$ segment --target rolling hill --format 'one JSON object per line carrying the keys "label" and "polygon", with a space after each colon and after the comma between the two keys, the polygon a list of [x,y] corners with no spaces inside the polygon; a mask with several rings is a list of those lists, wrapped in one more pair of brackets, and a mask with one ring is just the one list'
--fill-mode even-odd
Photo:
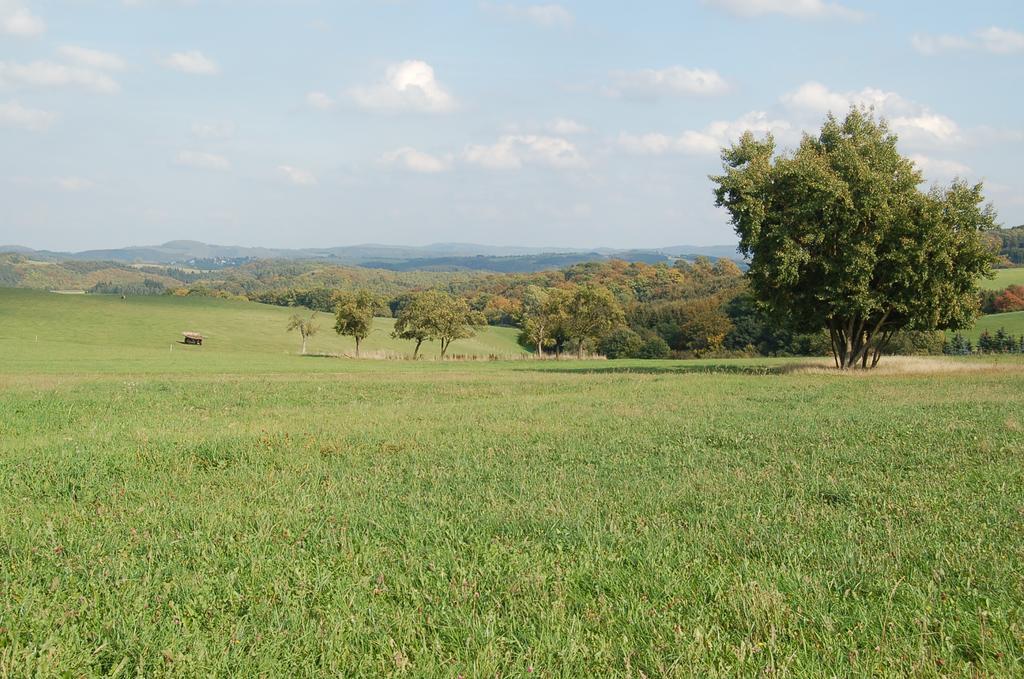
{"label": "rolling hill", "polygon": [[[297,334],[284,331],[288,319],[297,309],[210,298],[161,296],[128,298],[100,295],[67,295],[0,287],[0,354],[8,371],[138,371],[142,372],[217,371],[222,366],[238,366],[240,355],[251,370],[291,371],[312,368],[323,370],[323,362],[331,359],[298,355],[301,342]],[[486,327],[473,338],[453,342],[450,353],[458,355],[515,357],[528,353],[516,342],[517,328]],[[411,355],[413,343],[389,337],[394,319],[380,318],[363,346],[364,353],[377,352]],[[335,335],[332,317],[321,315],[321,331],[309,340],[309,353],[343,354],[355,351],[353,339]],[[203,347],[180,345],[182,331],[198,331],[207,338]],[[437,357],[437,343],[425,343],[420,351],[428,360]],[[335,361],[338,370],[345,370],[346,361]]]}
{"label": "rolling hill", "polygon": [[1024,334],[1024,311],[985,315],[979,318],[974,327],[967,331],[962,332],[963,336],[975,343],[981,333],[986,330],[993,334],[1002,327],[1009,333],[1019,337]]}
{"label": "rolling hill", "polygon": [[530,272],[582,262],[621,259],[651,263],[679,258],[691,260],[699,256],[739,259],[735,246],[675,246],[648,249],[576,248],[543,248],[512,246],[494,246],[465,243],[439,243],[423,246],[397,246],[373,244],[320,248],[273,248],[215,245],[186,240],[177,240],[158,245],[66,252],[33,249],[17,245],[0,245],[0,253],[14,253],[39,261],[95,261],[187,265],[202,268],[218,268],[223,265],[234,265],[258,259],[324,260],[332,264],[362,266],[395,270],[438,269],[452,270],[469,269],[492,271]]}

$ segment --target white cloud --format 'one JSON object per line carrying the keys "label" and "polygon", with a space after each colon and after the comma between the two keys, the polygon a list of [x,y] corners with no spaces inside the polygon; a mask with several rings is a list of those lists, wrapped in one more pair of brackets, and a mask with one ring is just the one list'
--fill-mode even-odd
{"label": "white cloud", "polygon": [[927,178],[933,181],[947,180],[966,177],[972,173],[971,168],[961,163],[952,160],[938,159],[919,154],[910,155],[910,158],[919,168]]}
{"label": "white cloud", "polygon": [[947,144],[962,141],[961,131],[957,123],[947,116],[935,112],[923,105],[905,98],[897,93],[868,87],[859,91],[843,92],[832,91],[820,83],[808,82],[793,92],[782,96],[783,103],[793,110],[821,116],[830,111],[840,117],[852,106],[873,107],[878,114],[887,118],[892,129],[906,141],[922,143],[938,143]]}
{"label": "white cloud", "polygon": [[575,145],[566,139],[559,137],[532,135],[505,135],[492,145],[472,145],[467,147],[462,155],[465,162],[490,169],[517,169],[526,164],[536,164],[562,169],[586,167],[586,162]]}
{"label": "white cloud", "polygon": [[1010,29],[993,26],[973,32],[971,36],[915,34],[911,39],[912,46],[920,53],[927,56],[933,56],[945,52],[971,50],[981,50],[996,54],[1012,54],[1024,51],[1024,33]]}
{"label": "white cloud", "polygon": [[959,127],[956,122],[946,116],[926,111],[920,115],[902,116],[896,116],[889,119],[892,129],[905,141],[924,143],[930,142],[953,143],[959,142],[963,139]]}
{"label": "white cloud", "polygon": [[56,185],[61,189],[68,192],[76,192],[88,190],[95,187],[95,183],[90,180],[79,177],[63,177],[55,180]]}
{"label": "white cloud", "polygon": [[0,33],[22,37],[30,37],[42,34],[46,29],[45,22],[20,3],[6,0],[0,0]]}
{"label": "white cloud", "polygon": [[830,111],[839,114],[845,112],[851,105],[851,98],[847,95],[831,91],[825,86],[816,82],[807,82],[793,92],[783,95],[782,99],[783,103],[792,108],[805,110],[817,114],[823,114]]}
{"label": "white cloud", "polygon": [[0,125],[16,127],[32,131],[44,131],[56,120],[56,115],[50,112],[26,107],[15,101],[15,102],[0,103]]}
{"label": "white cloud", "polygon": [[316,91],[306,94],[306,103],[311,107],[320,110],[328,110],[334,106],[334,100],[327,94],[323,92]]}
{"label": "white cloud", "polygon": [[827,2],[823,0],[704,0],[708,4],[721,8],[735,15],[743,17],[754,17],[771,14],[779,14],[799,18],[833,18],[856,21],[864,18],[864,14],[837,2]]}
{"label": "white cloud", "polygon": [[484,7],[492,10],[511,18],[527,20],[543,28],[563,28],[571,26],[574,20],[572,13],[562,5],[556,4],[505,4],[485,4]]}
{"label": "white cloud", "polygon": [[174,53],[163,59],[161,63],[166,67],[186,73],[198,75],[214,75],[220,72],[219,66],[212,60],[199,51],[195,50],[191,51]]}
{"label": "white cloud", "polygon": [[435,113],[440,113],[454,110],[456,103],[454,99],[437,80],[433,68],[424,61],[410,60],[389,66],[386,71],[383,81],[374,86],[353,88],[350,93],[356,103],[367,109],[390,110],[411,110]]}
{"label": "white cloud", "polygon": [[309,171],[289,165],[282,165],[277,168],[292,184],[304,186],[310,186],[318,184],[317,178]]}
{"label": "white cloud", "polygon": [[389,165],[397,165],[411,171],[422,173],[438,173],[451,169],[452,160],[450,156],[439,157],[423,152],[411,147],[403,147],[387,153],[382,156],[381,161]]}
{"label": "white cloud", "polygon": [[[702,130],[685,130],[680,134],[666,134],[658,132],[637,135],[625,133],[619,135],[617,146],[630,153],[648,155],[683,154],[691,155],[714,154],[735,141],[745,130],[761,136],[769,132],[783,144],[796,143],[801,131],[813,132],[818,129],[825,114],[831,112],[840,118],[853,106],[873,107],[877,115],[885,117],[900,140],[915,148],[947,147],[963,143],[967,136],[955,121],[897,93],[868,87],[858,91],[842,92],[834,91],[819,83],[809,82],[781,97],[781,102],[787,111],[775,116],[763,111],[751,112],[733,121],[714,121]],[[930,161],[933,171],[941,168],[950,173],[954,167],[949,161]],[[993,130],[988,135],[1006,140],[1012,137],[1007,131]]]}
{"label": "white cloud", "polygon": [[178,165],[200,169],[224,171],[230,169],[231,165],[229,161],[225,157],[211,153],[192,151],[180,151],[175,159]]}
{"label": "white cloud", "polygon": [[716,95],[728,92],[729,86],[719,73],[713,70],[688,68],[681,66],[674,66],[662,69],[646,69],[635,71],[615,71],[610,74],[612,84],[604,91],[609,97],[654,97],[666,95]]}
{"label": "white cloud", "polygon": [[588,127],[572,119],[558,118],[548,122],[547,129],[552,133],[565,136],[572,135],[585,134],[590,131]]}
{"label": "white cloud", "polygon": [[749,113],[734,121],[714,121],[703,130],[688,130],[677,136],[655,133],[640,135],[621,134],[618,140],[619,146],[628,152],[643,155],[663,155],[673,153],[689,155],[713,155],[719,153],[722,148],[735,141],[746,131],[762,134],[785,135],[793,131],[793,126],[787,121],[770,118],[766,112],[757,111]]}
{"label": "white cloud", "polygon": [[125,62],[117,55],[110,53],[78,46],[66,45],[59,49],[60,54],[67,59],[85,67],[103,70],[124,70]]}
{"label": "white cloud", "polygon": [[0,84],[13,84],[46,87],[77,86],[101,93],[113,93],[119,91],[119,85],[107,74],[94,69],[45,61],[36,61],[25,64],[9,62],[0,62]]}
{"label": "white cloud", "polygon": [[1001,54],[1010,54],[1024,51],[1024,33],[1016,31],[993,26],[979,31],[975,34],[983,48],[990,52]]}

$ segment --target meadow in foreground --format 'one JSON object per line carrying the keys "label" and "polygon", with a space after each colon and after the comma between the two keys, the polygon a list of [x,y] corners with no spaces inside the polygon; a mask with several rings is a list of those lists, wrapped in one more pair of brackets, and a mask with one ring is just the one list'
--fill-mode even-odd
{"label": "meadow in foreground", "polygon": [[687,363],[445,364],[334,361],[334,373],[253,375],[7,374],[0,381],[0,675],[323,676],[629,676],[750,675],[760,671],[802,675],[1019,675],[1024,669],[1024,493],[1021,365],[936,375],[868,375],[687,373]]}
{"label": "meadow in foreground", "polygon": [[[808,674],[1016,675],[1024,664],[1024,578],[1021,390],[1024,367],[1017,359],[884,363],[879,374],[842,376],[777,360],[452,363],[329,359],[295,356],[296,341],[281,329],[288,309],[197,299],[119,300],[0,290],[0,649],[0,675],[300,675],[522,676]],[[182,327],[199,323],[213,340],[202,348],[164,347]],[[482,347],[509,346],[511,330],[490,329]]]}

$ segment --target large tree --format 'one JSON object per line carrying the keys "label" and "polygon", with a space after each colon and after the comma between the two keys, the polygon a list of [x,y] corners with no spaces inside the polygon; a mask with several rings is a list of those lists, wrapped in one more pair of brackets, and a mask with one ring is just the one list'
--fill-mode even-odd
{"label": "large tree", "polygon": [[567,297],[561,289],[546,289],[537,285],[529,285],[523,293],[522,314],[522,324],[526,340],[536,347],[538,357],[543,357],[543,348],[556,344],[556,334],[567,318],[567,310],[563,300]]}
{"label": "large tree", "polygon": [[724,173],[713,177],[717,205],[727,209],[749,264],[750,289],[764,309],[794,330],[802,332],[828,331],[838,368],[876,366],[886,340],[899,330],[959,329],[969,325],[976,314],[979,277],[989,274],[994,257],[986,247],[982,234],[996,225],[992,207],[983,205],[982,186],[956,181],[947,187],[921,191],[922,175],[912,161],[898,153],[896,136],[868,110],[855,108],[841,121],[829,114],[818,136],[805,135],[795,152],[778,155],[771,135],[760,141],[748,132],[722,154]]}
{"label": "large tree", "polygon": [[361,341],[367,337],[372,329],[374,313],[381,305],[375,296],[367,290],[360,290],[354,293],[341,293],[335,299],[335,329],[338,334],[352,336],[355,341],[355,355],[359,358]]}

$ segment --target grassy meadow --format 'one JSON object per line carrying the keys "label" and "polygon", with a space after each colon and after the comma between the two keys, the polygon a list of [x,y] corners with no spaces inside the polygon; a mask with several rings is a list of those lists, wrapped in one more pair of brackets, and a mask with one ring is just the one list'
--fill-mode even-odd
{"label": "grassy meadow", "polygon": [[[0,676],[416,676],[461,677],[676,676],[1022,676],[1024,667],[1024,362],[934,359],[875,374],[841,376],[783,361],[416,362],[297,357],[298,338],[282,331],[289,310],[207,300],[115,300],[0,292]],[[199,329],[212,339],[200,350],[168,347],[182,329]],[[514,346],[514,336],[491,330],[488,346]],[[325,329],[312,348],[325,351],[338,339]]]}
{"label": "grassy meadow", "polygon": [[1024,285],[1024,267],[1016,268],[996,269],[994,278],[990,279],[982,279],[981,284],[982,288],[988,290],[1002,290],[1011,285]]}
{"label": "grassy meadow", "polygon": [[[297,332],[285,332],[287,321],[298,310],[249,302],[200,297],[155,296],[122,298],[102,295],[67,295],[23,289],[0,288],[0,350],[9,370],[63,372],[74,367],[103,372],[173,372],[299,370],[339,369],[336,360],[300,355],[301,339]],[[474,337],[453,342],[449,354],[512,357],[527,353],[517,344],[518,328],[486,327]],[[308,341],[307,352],[342,355],[355,353],[354,339],[335,334],[333,316],[319,313],[320,331]],[[393,319],[377,318],[371,335],[362,343],[362,351],[412,356],[413,342],[391,338]],[[182,331],[198,331],[206,337],[203,347],[181,345]],[[437,342],[424,342],[420,353],[426,358],[438,357],[439,349]]]}
{"label": "grassy meadow", "polygon": [[985,329],[994,335],[1001,327],[1009,333],[1018,337],[1024,334],[1024,312],[1011,312],[985,315],[978,319],[974,327],[967,331],[960,333],[975,343]]}

